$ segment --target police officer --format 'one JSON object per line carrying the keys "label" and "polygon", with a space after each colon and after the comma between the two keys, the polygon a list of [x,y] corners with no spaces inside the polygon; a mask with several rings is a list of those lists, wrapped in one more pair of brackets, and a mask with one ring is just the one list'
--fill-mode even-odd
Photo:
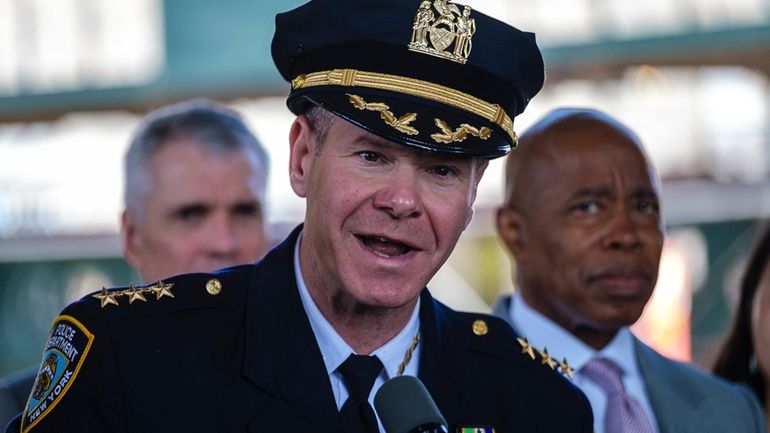
{"label": "police officer", "polygon": [[9,431],[202,431],[375,432],[381,429],[370,402],[382,382],[401,374],[419,376],[454,431],[516,431],[591,432],[592,418],[586,398],[556,371],[520,352],[511,328],[501,320],[482,315],[455,312],[434,300],[424,286],[448,257],[471,218],[477,186],[490,159],[506,154],[517,142],[512,122],[544,84],[543,62],[533,37],[472,9],[441,0],[430,3],[411,0],[315,0],[277,17],[271,54],[282,76],[292,84],[287,104],[297,116],[290,130],[290,180],[293,190],[307,201],[304,222],[260,262],[206,274],[186,274],[145,286],[98,291],[71,305],[55,320],[35,386],[25,411]]}

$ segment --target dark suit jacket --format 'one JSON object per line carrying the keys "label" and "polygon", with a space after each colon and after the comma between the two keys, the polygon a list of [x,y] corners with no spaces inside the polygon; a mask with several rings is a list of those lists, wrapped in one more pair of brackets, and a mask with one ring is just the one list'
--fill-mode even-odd
{"label": "dark suit jacket", "polygon": [[[767,433],[762,410],[749,389],[743,386],[728,382],[688,365],[664,357],[635,337],[634,344],[639,368],[644,380],[646,390],[654,411],[660,433]],[[499,299],[492,313],[510,322],[509,312],[512,299],[509,295]],[[560,355],[557,348],[551,347],[552,355]]]}
{"label": "dark suit jacket", "polygon": [[[90,347],[76,346],[83,356],[79,372],[69,377],[69,388],[53,397],[30,431],[39,432],[339,432],[341,423],[319,348],[301,303],[295,281],[292,257],[298,229],[256,265],[246,265],[208,274],[189,274],[172,278],[174,298],[149,296],[146,301],[127,302],[127,296],[118,298],[119,305],[106,304],[102,309],[100,301],[89,296],[67,307],[62,313],[82,324],[93,336]],[[454,431],[461,426],[494,426],[497,432],[592,432],[592,413],[583,394],[557,373],[521,354],[509,325],[498,319],[480,314],[457,313],[436,301],[424,290],[421,295],[421,352],[419,375]],[[484,336],[476,335],[471,329],[475,320],[485,320],[489,330]],[[222,289],[219,295],[210,295],[205,287],[212,278],[220,280]],[[18,432],[20,421],[18,417],[7,431]],[[54,379],[53,388],[62,382]]]}

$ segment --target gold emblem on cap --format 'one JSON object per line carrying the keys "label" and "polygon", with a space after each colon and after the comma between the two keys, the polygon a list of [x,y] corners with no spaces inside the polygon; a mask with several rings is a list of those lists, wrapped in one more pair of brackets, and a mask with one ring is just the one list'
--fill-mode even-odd
{"label": "gold emblem on cap", "polygon": [[209,294],[213,295],[217,295],[221,293],[222,289],[222,286],[221,281],[215,278],[211,278],[206,284],[206,289]]}
{"label": "gold emblem on cap", "polygon": [[403,133],[409,135],[415,135],[420,133],[416,128],[408,125],[417,118],[417,113],[407,113],[397,118],[395,116],[390,110],[390,107],[384,103],[378,102],[374,102],[368,103],[360,96],[352,94],[347,94],[352,105],[360,110],[366,110],[379,112],[381,117],[385,123]]}
{"label": "gold emblem on cap", "polygon": [[488,332],[488,327],[485,321],[481,320],[475,320],[472,325],[472,330],[475,335],[482,336],[487,334]]}
{"label": "gold emblem on cap", "polygon": [[[420,5],[414,19],[411,41],[408,46],[411,51],[423,53],[447,59],[458,63],[465,64],[472,48],[472,37],[476,31],[475,20],[470,17],[471,11],[470,6],[464,6],[462,13],[456,4],[449,3],[448,0],[434,0],[432,10],[430,0],[424,0]],[[434,14],[435,9],[438,15]]]}
{"label": "gold emblem on cap", "polygon": [[444,120],[436,118],[435,121],[436,126],[440,129],[440,132],[432,134],[431,137],[435,141],[439,143],[444,143],[448,144],[454,142],[462,142],[470,135],[477,137],[483,140],[487,140],[492,135],[492,130],[487,127],[476,128],[466,123],[463,123],[453,131]]}

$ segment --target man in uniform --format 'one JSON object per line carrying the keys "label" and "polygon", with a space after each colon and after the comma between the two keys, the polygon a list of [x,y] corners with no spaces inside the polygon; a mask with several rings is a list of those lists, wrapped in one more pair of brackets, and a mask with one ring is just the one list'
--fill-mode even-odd
{"label": "man in uniform", "polygon": [[[267,247],[264,214],[265,193],[269,166],[268,156],[257,139],[237,113],[220,104],[206,100],[192,100],[162,107],[148,114],[137,128],[124,159],[125,192],[121,228],[125,259],[140,273],[143,281],[154,281],[177,274],[198,271],[212,271],[223,267],[253,262],[263,255]],[[0,380],[0,426],[4,427],[14,416],[23,410],[38,371],[31,367]]]}
{"label": "man in uniform", "polygon": [[555,360],[569,359],[576,383],[591,401],[597,433],[766,432],[760,409],[747,390],[720,381],[691,367],[669,360],[638,340],[628,329],[640,316],[655,286],[664,235],[659,203],[660,183],[637,136],[614,118],[597,110],[564,108],[548,114],[522,135],[520,148],[507,159],[506,203],[498,212],[498,232],[516,260],[516,293],[501,299],[494,312],[509,321],[522,336],[521,349],[551,366]]}
{"label": "man in uniform", "polygon": [[436,21],[429,28],[428,46],[409,46],[419,0],[315,0],[277,17],[271,53],[280,72],[293,86],[286,103],[297,116],[289,132],[291,188],[308,203],[303,223],[258,263],[207,274],[186,274],[147,286],[102,290],[70,306],[55,320],[43,359],[56,358],[43,370],[25,411],[8,431],[128,431],[381,432],[371,401],[382,382],[404,373],[421,378],[453,431],[524,432],[591,432],[592,416],[586,399],[566,378],[516,351],[516,339],[507,323],[489,316],[454,312],[433,299],[425,286],[446,259],[471,219],[476,188],[490,158],[505,155],[516,142],[512,119],[543,86],[543,60],[532,36],[475,11],[468,16],[476,22],[472,52],[466,57],[453,54],[456,36],[448,22],[462,15],[457,5],[436,0]]}

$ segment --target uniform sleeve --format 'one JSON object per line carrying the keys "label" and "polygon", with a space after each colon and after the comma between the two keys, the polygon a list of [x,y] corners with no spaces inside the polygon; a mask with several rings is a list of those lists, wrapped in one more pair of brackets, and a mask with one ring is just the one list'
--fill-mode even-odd
{"label": "uniform sleeve", "polygon": [[103,316],[82,301],[69,306],[54,320],[44,348],[41,363],[32,389],[22,414],[9,425],[7,433],[45,432],[125,432],[125,426],[119,371],[108,328]]}

